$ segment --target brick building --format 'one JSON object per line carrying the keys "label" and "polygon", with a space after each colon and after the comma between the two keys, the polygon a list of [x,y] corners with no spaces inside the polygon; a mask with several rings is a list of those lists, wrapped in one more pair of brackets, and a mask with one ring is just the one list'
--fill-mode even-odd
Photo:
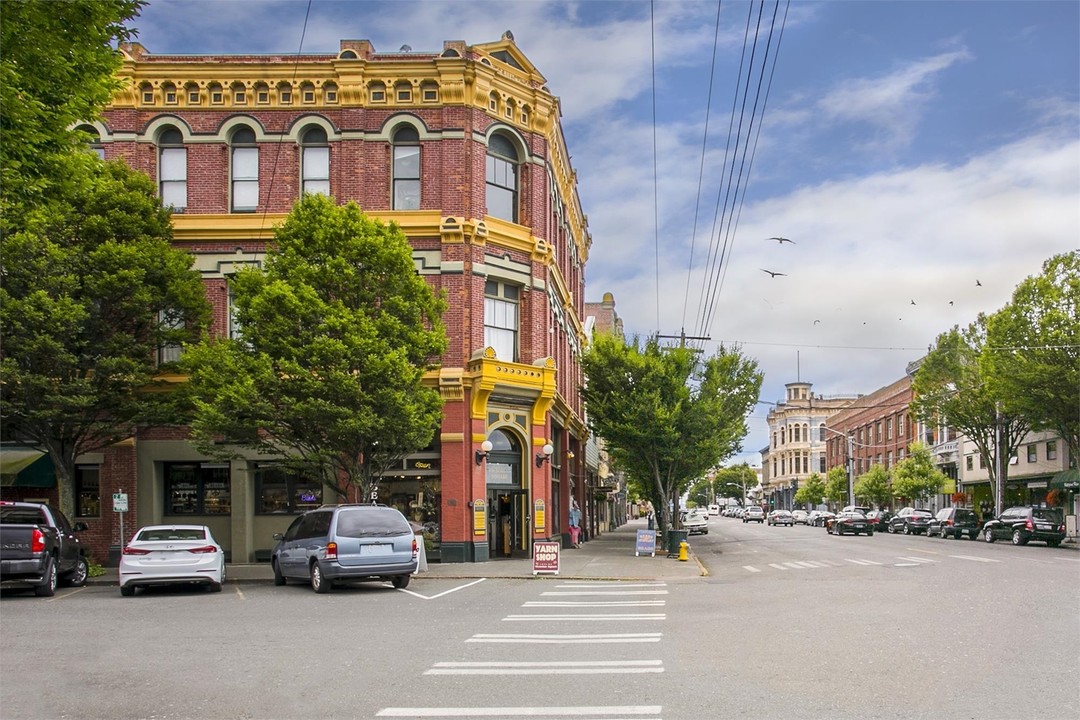
{"label": "brick building", "polygon": [[[99,121],[85,125],[101,157],[123,159],[155,180],[164,202],[174,208],[174,243],[192,253],[214,309],[212,333],[221,336],[231,333],[229,278],[237,267],[260,264],[274,231],[302,192],[322,192],[342,203],[353,199],[371,216],[397,223],[409,238],[417,271],[450,301],[444,320],[451,341],[438,369],[424,377],[444,398],[443,422],[431,446],[407,458],[379,484],[379,501],[396,506],[426,528],[430,556],[449,563],[530,554],[533,540],[565,537],[572,491],[583,509],[590,507],[583,482],[586,434],[579,392],[585,266],[591,241],[560,123],[560,102],[508,32],[499,41],[475,46],[452,40],[436,51],[378,53],[367,40],[342,40],[339,53],[320,55],[154,55],[138,44],[123,45],[122,89]],[[264,559],[298,511],[334,500],[331,491],[291,475],[268,456],[224,463],[202,456],[188,443],[186,428],[142,429],[130,442],[79,462],[87,479],[78,489],[96,558],[122,544],[109,497],[120,490],[131,498],[126,526],[162,522],[195,522],[209,524],[235,563]]]}

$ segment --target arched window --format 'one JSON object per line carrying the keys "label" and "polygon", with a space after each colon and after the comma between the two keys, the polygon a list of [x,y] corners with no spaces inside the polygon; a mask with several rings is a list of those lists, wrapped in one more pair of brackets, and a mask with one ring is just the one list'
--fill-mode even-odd
{"label": "arched window", "polygon": [[292,86],[287,82],[282,82],[277,86],[278,102],[283,105],[288,105],[292,103]]}
{"label": "arched window", "polygon": [[198,106],[201,102],[201,94],[198,84],[192,82],[185,85],[186,104],[190,106]]}
{"label": "arched window", "polygon": [[420,191],[421,150],[418,131],[411,125],[403,124],[396,129],[392,135],[393,153],[392,184],[393,188],[392,209],[399,210],[416,210],[420,208]]}
{"label": "arched window", "polygon": [[489,215],[514,222],[518,222],[518,168],[519,158],[517,150],[511,141],[501,134],[495,134],[489,138],[486,162],[486,202]]}
{"label": "arched window", "polygon": [[176,88],[174,84],[170,82],[166,82],[161,85],[165,104],[172,105],[176,105],[178,102],[178,97]]}
{"label": "arched window", "polygon": [[80,125],[77,130],[88,135],[88,148],[101,159],[105,160],[105,152],[98,132],[94,127],[87,125]]}
{"label": "arched window", "polygon": [[386,103],[386,87],[384,83],[380,81],[375,81],[369,84],[369,98],[372,103]]}
{"label": "arched window", "polygon": [[144,104],[150,105],[154,104],[155,98],[155,94],[153,86],[149,82],[141,84],[140,91],[141,102]]}
{"label": "arched window", "polygon": [[208,88],[210,103],[214,105],[219,105],[224,103],[224,97],[222,87],[219,83],[209,83]]}
{"label": "arched window", "polygon": [[301,85],[301,98],[303,103],[308,104],[314,103],[316,98],[315,91],[315,87],[313,83],[307,82]]}
{"label": "arched window", "polygon": [[270,90],[268,85],[264,82],[258,82],[254,87],[255,99],[257,104],[262,105],[268,105],[270,102]]}
{"label": "arched window", "polygon": [[259,152],[254,131],[248,127],[242,127],[235,130],[231,135],[232,155],[231,174],[232,212],[253,212],[257,209],[259,196]]}
{"label": "arched window", "polygon": [[232,84],[231,91],[234,105],[247,105],[247,96],[245,84],[238,82]]}
{"label": "arched window", "polygon": [[322,127],[314,126],[303,131],[300,137],[302,158],[301,159],[301,183],[302,193],[310,193],[330,195],[329,168],[329,151],[326,131]]}
{"label": "arched window", "polygon": [[187,166],[187,157],[181,132],[175,126],[167,126],[158,133],[158,169],[159,191],[163,205],[172,207],[174,211],[183,211],[187,205],[187,186],[186,182]]}
{"label": "arched window", "polygon": [[336,104],[338,100],[338,92],[337,85],[333,83],[327,83],[323,85],[323,93],[324,101],[328,104]]}

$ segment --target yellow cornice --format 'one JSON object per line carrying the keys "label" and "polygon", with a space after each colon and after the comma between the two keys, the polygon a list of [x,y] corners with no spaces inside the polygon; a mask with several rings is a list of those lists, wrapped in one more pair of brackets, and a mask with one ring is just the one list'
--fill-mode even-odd
{"label": "yellow cornice", "polygon": [[493,349],[489,347],[479,356],[468,362],[462,380],[472,388],[471,417],[482,421],[486,416],[488,400],[495,388],[533,399],[532,421],[534,425],[542,425],[546,419],[546,414],[555,398],[556,390],[556,370],[553,358],[546,358],[532,365],[501,360],[495,357]]}

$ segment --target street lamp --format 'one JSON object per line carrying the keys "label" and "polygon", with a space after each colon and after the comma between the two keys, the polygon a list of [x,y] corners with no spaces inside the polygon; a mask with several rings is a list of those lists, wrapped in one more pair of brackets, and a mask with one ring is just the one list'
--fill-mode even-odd
{"label": "street lamp", "polygon": [[477,466],[481,465],[493,448],[493,445],[490,440],[484,440],[481,445],[481,449],[475,452],[475,462]]}
{"label": "street lamp", "polygon": [[535,463],[537,468],[540,468],[545,462],[550,460],[550,458],[554,451],[553,447],[550,443],[546,443],[542,448],[535,456]]}

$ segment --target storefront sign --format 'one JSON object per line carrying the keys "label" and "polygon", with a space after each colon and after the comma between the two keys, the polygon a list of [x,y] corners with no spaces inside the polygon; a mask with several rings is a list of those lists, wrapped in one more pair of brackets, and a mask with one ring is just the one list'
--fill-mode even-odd
{"label": "storefront sign", "polygon": [[545,529],[546,523],[546,514],[545,501],[542,499],[536,499],[534,502],[534,528],[537,533],[541,532]]}
{"label": "storefront sign", "polygon": [[560,543],[549,541],[534,541],[533,546],[533,574],[535,575],[541,572],[559,574]]}
{"label": "storefront sign", "polygon": [[656,530],[650,530],[638,529],[636,537],[635,556],[639,556],[645,554],[655,557],[656,545]]}
{"label": "storefront sign", "polygon": [[477,499],[473,501],[473,511],[474,535],[484,535],[486,532],[486,525],[487,521],[486,514],[486,501],[483,499]]}

